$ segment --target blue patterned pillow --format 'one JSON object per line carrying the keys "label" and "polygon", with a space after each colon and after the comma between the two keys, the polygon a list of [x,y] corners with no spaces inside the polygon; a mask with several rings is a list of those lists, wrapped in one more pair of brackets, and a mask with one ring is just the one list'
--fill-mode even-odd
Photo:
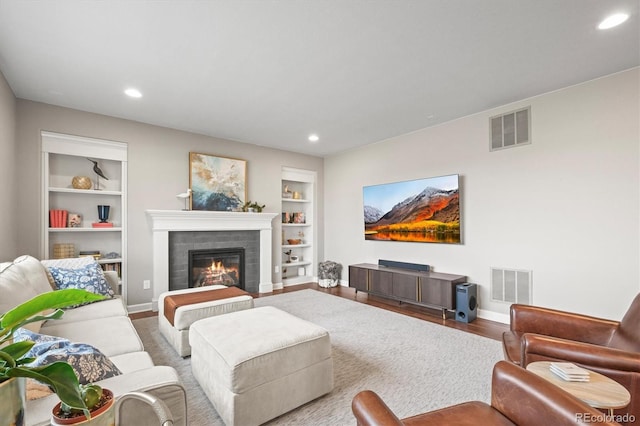
{"label": "blue patterned pillow", "polygon": [[111,360],[96,348],[87,344],[73,343],[66,339],[54,336],[43,335],[21,328],[14,333],[14,342],[28,340],[36,342],[25,356],[36,358],[29,366],[34,367],[48,365],[58,361],[64,361],[70,364],[76,373],[81,384],[92,383],[122,374],[120,370],[115,366]]}
{"label": "blue patterned pillow", "polygon": [[70,288],[83,289],[87,291],[105,296],[111,298],[115,295],[112,289],[104,277],[103,271],[99,264],[93,263],[77,269],[71,269],[52,267],[48,268],[54,280],[57,289],[65,289]]}

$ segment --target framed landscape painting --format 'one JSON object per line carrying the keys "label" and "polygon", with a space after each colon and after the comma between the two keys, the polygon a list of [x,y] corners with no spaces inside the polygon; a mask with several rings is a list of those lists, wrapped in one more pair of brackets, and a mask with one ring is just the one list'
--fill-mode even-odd
{"label": "framed landscape painting", "polygon": [[221,157],[205,154],[190,152],[190,187],[192,191],[191,202],[191,210],[225,211],[239,211],[245,203],[246,197],[246,161],[244,160]]}
{"label": "framed landscape painting", "polygon": [[365,240],[443,243],[461,243],[459,194],[459,175],[454,175],[444,176],[363,187],[364,232]]}

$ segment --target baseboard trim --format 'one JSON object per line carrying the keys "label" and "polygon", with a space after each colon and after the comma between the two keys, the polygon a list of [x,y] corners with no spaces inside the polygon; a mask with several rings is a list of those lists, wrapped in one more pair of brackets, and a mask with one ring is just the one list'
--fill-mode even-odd
{"label": "baseboard trim", "polygon": [[276,285],[271,282],[268,282],[264,283],[260,283],[259,286],[259,293],[269,293],[273,291]]}
{"label": "baseboard trim", "polygon": [[478,313],[478,317],[488,320],[505,324],[510,324],[510,319],[508,314],[503,314],[485,310],[480,310],[479,308]]}
{"label": "baseboard trim", "polygon": [[133,305],[129,305],[127,306],[127,310],[129,314],[134,313],[144,312],[151,311],[152,309],[152,305],[149,301],[149,303],[145,303]]}

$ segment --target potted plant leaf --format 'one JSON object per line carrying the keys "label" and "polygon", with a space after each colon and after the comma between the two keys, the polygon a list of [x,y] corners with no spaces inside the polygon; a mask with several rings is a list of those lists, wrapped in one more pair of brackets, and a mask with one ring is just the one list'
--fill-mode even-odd
{"label": "potted plant leaf", "polygon": [[[32,341],[11,342],[15,331],[27,324],[34,322],[61,318],[64,312],[61,308],[102,300],[104,296],[77,289],[66,289],[47,292],[34,297],[4,313],[0,314],[0,402],[0,424],[14,424],[18,426],[24,424],[25,378],[31,378],[39,381],[51,387],[61,400],[66,404],[77,409],[88,411],[82,396],[77,376],[72,367],[67,362],[55,362],[46,366],[30,367],[26,364],[32,363],[34,359],[25,356],[34,345]],[[52,309],[56,310],[50,314],[42,314],[42,312]]]}

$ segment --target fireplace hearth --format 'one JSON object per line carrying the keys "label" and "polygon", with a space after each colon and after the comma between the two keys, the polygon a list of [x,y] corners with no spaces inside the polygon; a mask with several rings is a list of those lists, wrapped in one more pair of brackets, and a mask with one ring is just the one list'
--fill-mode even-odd
{"label": "fireplace hearth", "polygon": [[233,286],[245,289],[244,280],[244,258],[245,250],[241,247],[236,248],[188,250],[188,271],[189,273],[188,284],[190,288],[217,285]]}

